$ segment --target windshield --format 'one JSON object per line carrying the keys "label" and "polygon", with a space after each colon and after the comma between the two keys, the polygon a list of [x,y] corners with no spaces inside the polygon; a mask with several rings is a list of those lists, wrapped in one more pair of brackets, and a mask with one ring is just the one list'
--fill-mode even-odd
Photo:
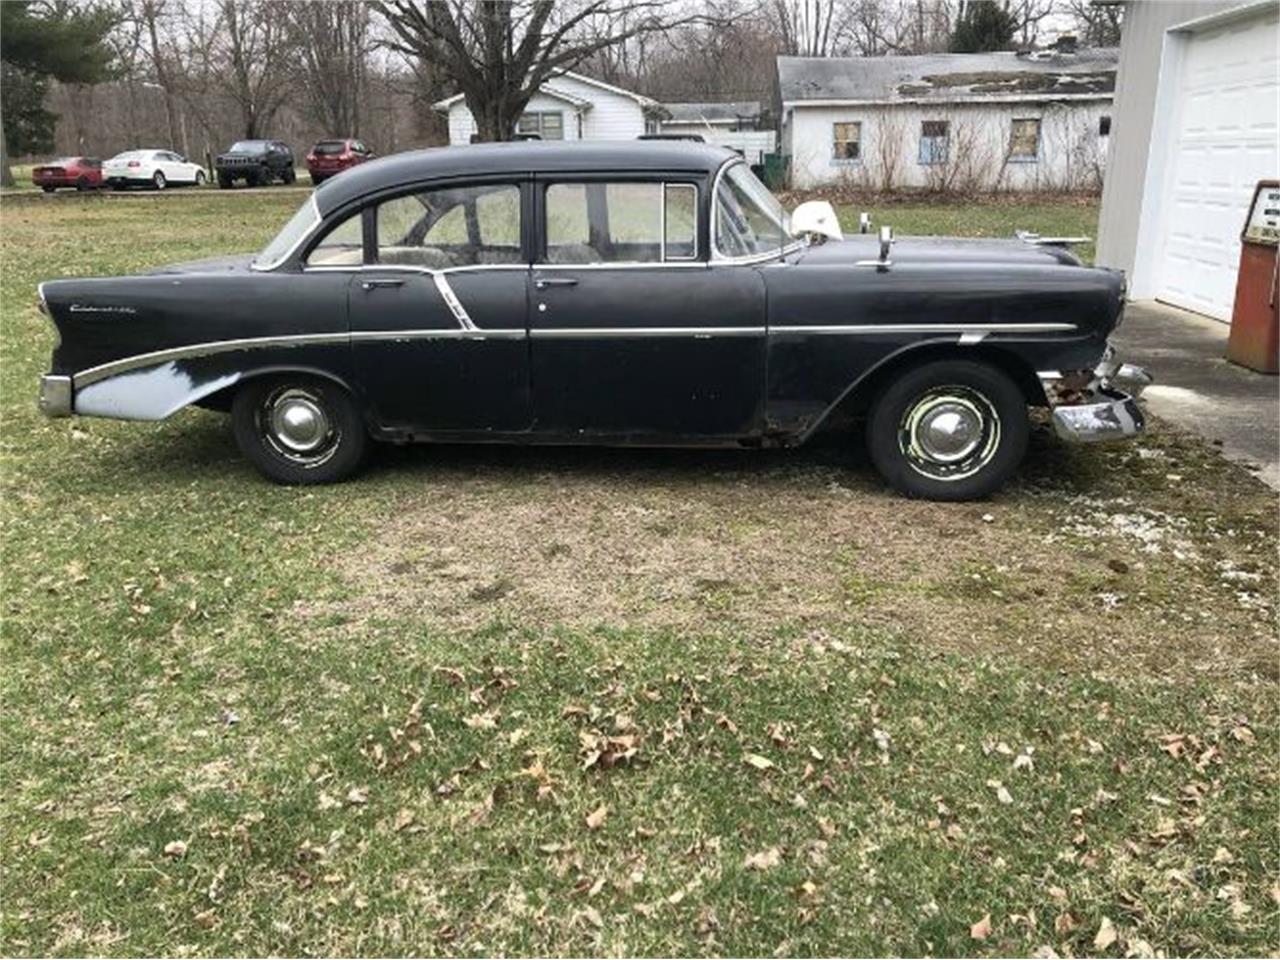
{"label": "windshield", "polygon": [[266,143],[263,141],[241,141],[234,143],[228,152],[233,153],[262,153],[266,151]]}
{"label": "windshield", "polygon": [[751,172],[745,163],[736,163],[725,171],[718,185],[715,201],[715,237],[717,254],[726,257],[746,257],[778,252],[789,240],[789,217],[773,195]]}
{"label": "windshield", "polygon": [[309,198],[275,237],[251,263],[254,268],[260,270],[272,269],[285,259],[293,250],[314,228],[320,222],[320,216],[313,197]]}

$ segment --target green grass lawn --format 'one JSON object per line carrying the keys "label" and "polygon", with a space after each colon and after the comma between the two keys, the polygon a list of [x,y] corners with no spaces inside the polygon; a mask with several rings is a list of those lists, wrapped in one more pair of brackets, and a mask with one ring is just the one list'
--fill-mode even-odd
{"label": "green grass lawn", "polygon": [[[1274,954],[1279,944],[1275,496],[1200,441],[1160,423],[1136,445],[1065,449],[1041,426],[1020,479],[987,504],[942,505],[904,501],[885,492],[854,445],[838,440],[796,452],[724,453],[442,447],[381,451],[359,481],[323,489],[278,489],[240,461],[223,417],[193,410],[157,424],[38,417],[34,381],[46,367],[53,331],[35,310],[35,283],[59,276],[103,275],[261,246],[300,202],[296,194],[6,198],[0,211],[0,397],[3,559],[0,945],[6,954],[719,954],[1155,955]],[[890,207],[872,214],[902,232],[1093,232],[1095,207]]]}

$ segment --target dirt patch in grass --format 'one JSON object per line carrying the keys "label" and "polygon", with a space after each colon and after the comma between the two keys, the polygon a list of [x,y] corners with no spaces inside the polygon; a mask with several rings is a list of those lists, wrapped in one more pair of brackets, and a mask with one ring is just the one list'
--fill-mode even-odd
{"label": "dirt patch in grass", "polygon": [[[1236,477],[1238,495],[1227,514],[1169,488],[1164,440],[1154,439],[1141,452],[1064,453],[1042,437],[1023,482],[990,503],[949,505],[901,499],[882,489],[865,466],[824,450],[764,456],[591,451],[435,451],[417,490],[397,496],[381,516],[366,548],[335,560],[355,597],[309,611],[365,620],[413,618],[440,629],[468,630],[493,621],[577,628],[611,627],[823,636],[855,625],[902,632],[930,648],[973,650],[1104,669],[1274,671],[1274,565],[1259,560],[1275,543],[1266,526],[1247,520],[1265,516],[1267,493],[1245,476]],[[1086,473],[1099,457],[1133,460],[1091,493]]]}

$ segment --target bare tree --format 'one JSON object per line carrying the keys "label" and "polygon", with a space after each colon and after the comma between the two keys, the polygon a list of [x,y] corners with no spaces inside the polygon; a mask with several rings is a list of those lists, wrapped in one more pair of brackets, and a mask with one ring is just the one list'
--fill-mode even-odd
{"label": "bare tree", "polygon": [[360,103],[366,86],[368,63],[372,47],[369,29],[369,11],[367,5],[357,0],[330,0],[330,2],[302,2],[288,4],[289,41],[298,62],[295,70],[296,76],[306,95],[309,113],[317,124],[336,136],[357,136],[360,132]]}
{"label": "bare tree", "polygon": [[239,108],[243,136],[250,139],[262,136],[289,94],[288,43],[284,4],[279,0],[220,0],[218,7],[221,41],[217,63],[226,92]]}
{"label": "bare tree", "polygon": [[772,15],[780,34],[782,53],[799,56],[820,57],[831,56],[849,11],[849,4],[843,0],[772,0]]}
{"label": "bare tree", "polygon": [[171,59],[161,42],[161,22],[169,15],[166,0],[140,0],[135,7],[135,17],[145,30],[151,71],[154,80],[163,92],[170,146],[177,149],[180,143],[185,150],[186,145],[181,135],[176,99],[175,80],[171,66]]}
{"label": "bare tree", "polygon": [[1098,4],[1088,0],[1069,0],[1067,7],[1077,33],[1086,45],[1097,47],[1119,46],[1121,38],[1124,10],[1123,4]]}
{"label": "bare tree", "polygon": [[[512,138],[519,116],[542,84],[561,71],[571,70],[606,49],[645,34],[659,33],[704,18],[699,13],[684,13],[674,0],[587,0],[577,3],[556,4],[551,0],[491,0],[481,3],[458,0],[374,0],[372,7],[384,17],[394,36],[385,45],[413,60],[433,62],[457,83],[473,116],[480,140],[507,140]],[[591,21],[614,25],[604,33],[587,30]]]}

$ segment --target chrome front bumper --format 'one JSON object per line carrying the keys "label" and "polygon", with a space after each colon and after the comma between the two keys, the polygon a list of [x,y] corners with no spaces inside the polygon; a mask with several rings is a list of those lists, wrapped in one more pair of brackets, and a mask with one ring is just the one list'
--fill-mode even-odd
{"label": "chrome front bumper", "polygon": [[48,417],[61,417],[70,416],[73,411],[72,392],[72,377],[47,374],[40,376],[38,400],[38,406],[41,413]]}
{"label": "chrome front bumper", "polygon": [[1094,442],[1133,437],[1145,429],[1145,418],[1137,402],[1137,398],[1153,378],[1141,367],[1116,360],[1113,347],[1108,346],[1101,362],[1091,371],[1077,371],[1064,374],[1058,371],[1040,372],[1040,378],[1051,408],[1051,416],[1056,434],[1066,442]]}

